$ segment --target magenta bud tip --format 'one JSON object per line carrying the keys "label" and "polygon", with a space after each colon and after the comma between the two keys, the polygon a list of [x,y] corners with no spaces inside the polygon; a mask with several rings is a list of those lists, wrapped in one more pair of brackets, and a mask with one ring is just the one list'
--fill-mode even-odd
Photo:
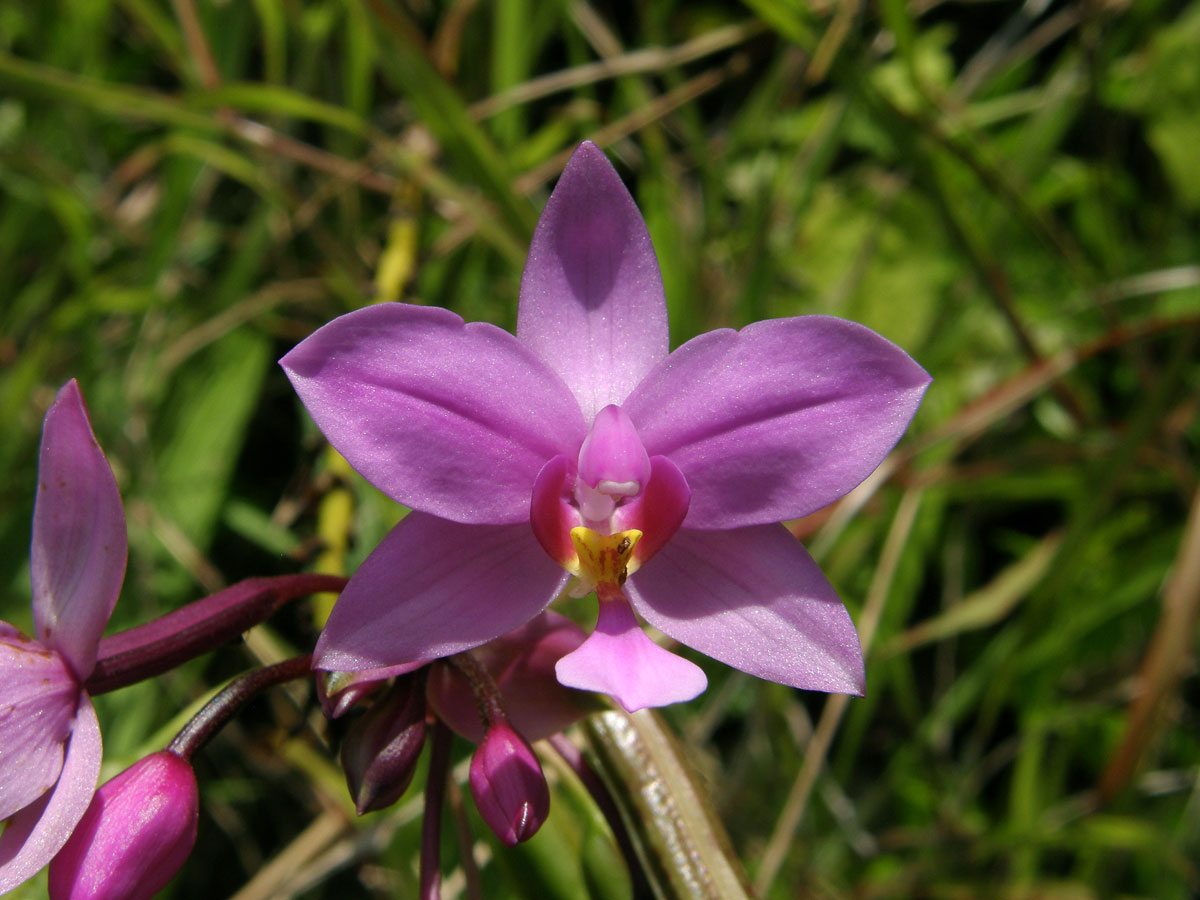
{"label": "magenta bud tip", "polygon": [[149,900],[175,875],[191,852],[196,838],[198,812],[198,787],[190,764],[174,753],[164,750],[143,758],[100,787],[68,842],[52,861],[49,868],[49,900]]}
{"label": "magenta bud tip", "polygon": [[471,791],[478,809],[485,822],[506,845],[514,846],[532,837],[548,816],[550,802],[549,789],[536,755],[528,743],[504,719],[495,719],[491,724],[482,742],[473,754],[469,776]]}

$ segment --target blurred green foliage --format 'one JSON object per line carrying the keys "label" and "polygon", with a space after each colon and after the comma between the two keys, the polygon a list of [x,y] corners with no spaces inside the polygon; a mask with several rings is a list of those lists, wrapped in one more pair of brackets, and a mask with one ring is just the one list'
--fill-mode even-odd
{"label": "blurred green foliage", "polygon": [[[0,560],[0,617],[28,628],[28,534],[41,418],[59,384],[78,377],[124,495],[131,537],[130,573],[112,626],[124,628],[244,576],[298,570],[349,539],[323,566],[354,568],[401,512],[327,455],[273,360],[323,321],[377,298],[429,303],[511,328],[523,253],[545,195],[575,142],[591,137],[607,149],[642,207],[661,259],[676,344],[710,328],[817,311],[860,320],[908,349],[936,378],[914,427],[871,490],[795,526],[826,568],[869,640],[868,696],[848,702],[755,682],[705,660],[711,690],[668,714],[708,782],[736,849],[765,897],[1190,897],[1200,891],[1200,748],[1195,656],[1200,585],[1181,574],[1200,549],[1183,524],[1196,499],[1200,400],[1200,2],[940,2],[936,0],[590,3],[583,0],[84,0],[0,4]],[[201,843],[169,897],[309,897],[412,896],[417,831],[413,801],[356,825],[308,713],[276,696],[201,754]],[[604,830],[576,785],[559,772],[555,811],[542,835],[515,855],[487,842],[476,851],[486,897],[620,897],[629,891]],[[101,701],[109,774],[152,746],[178,711],[251,661],[312,642],[314,619],[295,609],[250,643]],[[447,897],[465,881],[449,851]]]}

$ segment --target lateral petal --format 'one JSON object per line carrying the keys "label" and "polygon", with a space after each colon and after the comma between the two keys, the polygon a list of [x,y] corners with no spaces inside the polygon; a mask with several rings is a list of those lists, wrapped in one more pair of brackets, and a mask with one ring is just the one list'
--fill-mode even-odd
{"label": "lateral petal", "polygon": [[852,489],[877,467],[905,431],[930,381],[928,374],[899,348],[863,326],[825,315],[757,322],[739,331],[719,330],[700,336],[679,348],[640,384],[624,405],[650,455],[666,455],[681,469],[692,492],[686,528],[726,529],[798,518],[831,503]]}
{"label": "lateral petal", "polygon": [[66,842],[86,810],[94,794],[99,774],[102,752],[99,724],[89,698],[81,692],[69,743],[59,778],[53,790],[12,817],[0,837],[0,894],[5,893],[31,877],[47,864]]}
{"label": "lateral petal", "polygon": [[498,526],[465,525],[414,512],[401,521],[367,558],[341,593],[314,652],[315,668],[335,671],[369,669],[446,656],[480,645],[530,620],[558,595],[570,576],[547,556],[532,535],[529,524]]}
{"label": "lateral petal", "polygon": [[596,145],[586,141],[575,150],[548,201],[535,230],[521,283],[516,336],[556,370],[573,392],[588,423],[608,404],[620,404],[648,371],[668,354],[668,329],[666,305],[657,259],[642,216],[612,165]]}
{"label": "lateral petal", "polygon": [[60,389],[45,418],[39,454],[38,487],[32,527],[31,572],[35,634],[40,642],[60,652],[81,679],[86,679],[94,666],[98,643],[122,587],[127,555],[125,515],[113,474],[93,433],[77,382],[71,380]]}
{"label": "lateral petal", "polygon": [[488,323],[467,323],[449,310],[385,302],[358,310],[327,323],[279,361],[307,409],[332,445],[369,481],[405,506],[458,522],[504,524],[526,520],[533,481],[546,461],[559,454],[575,455],[587,431],[574,398],[556,374],[512,335]]}
{"label": "lateral petal", "polygon": [[664,633],[709,656],[755,676],[804,689],[862,695],[865,685],[863,658],[854,624],[832,586],[800,543],[781,524],[722,531],[682,529],[656,556],[627,580],[625,590],[639,614]]}
{"label": "lateral petal", "polygon": [[60,655],[27,638],[6,623],[0,621],[0,823],[36,800],[54,786],[62,767],[65,741],[69,735],[79,693],[78,683]]}

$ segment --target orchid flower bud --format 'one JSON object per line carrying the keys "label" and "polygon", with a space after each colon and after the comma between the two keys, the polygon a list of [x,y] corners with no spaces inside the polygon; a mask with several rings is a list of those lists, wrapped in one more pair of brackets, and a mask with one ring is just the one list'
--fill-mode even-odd
{"label": "orchid flower bud", "polygon": [[514,846],[532,837],[548,816],[550,800],[549,789],[538,760],[529,744],[502,718],[493,718],[484,738],[472,757],[469,773],[470,788],[477,807],[483,819],[503,843]]}
{"label": "orchid flower bud", "polygon": [[385,696],[375,702],[365,714],[352,725],[342,745],[341,760],[349,789],[359,815],[385,808],[398,800],[411,782],[426,735],[424,677],[412,675],[399,677]]}
{"label": "orchid flower bud", "polygon": [[190,854],[196,839],[198,812],[198,788],[191,765],[177,754],[164,750],[143,758],[100,787],[71,837],[49,865],[49,900],[148,900],[170,881]]}

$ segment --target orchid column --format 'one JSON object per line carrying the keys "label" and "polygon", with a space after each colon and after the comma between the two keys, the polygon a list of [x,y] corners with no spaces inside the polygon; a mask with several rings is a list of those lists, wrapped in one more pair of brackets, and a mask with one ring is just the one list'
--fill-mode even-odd
{"label": "orchid column", "polygon": [[466,323],[447,310],[400,304],[379,304],[343,316],[316,332],[281,361],[300,397],[330,441],[366,479],[412,510],[350,579],[316,648],[317,666],[331,670],[373,669],[447,656],[480,645],[530,620],[564,590],[597,593],[600,611],[595,634],[557,665],[563,684],[611,694],[628,710],[691,699],[706,686],[700,669],[652,643],[641,631],[635,613],[677,641],[754,675],[801,688],[861,694],[864,684],[862,655],[852,621],[824,575],[779,522],[805,515],[838,499],[869,475],[902,435],[931,379],[906,353],[861,325],[821,315],[777,320],[704,334],[669,354],[666,308],[658,266],[644,222],[612,166],[596,146],[584,142],[573,155],[537,226],[522,281],[516,337],[486,323]]}

